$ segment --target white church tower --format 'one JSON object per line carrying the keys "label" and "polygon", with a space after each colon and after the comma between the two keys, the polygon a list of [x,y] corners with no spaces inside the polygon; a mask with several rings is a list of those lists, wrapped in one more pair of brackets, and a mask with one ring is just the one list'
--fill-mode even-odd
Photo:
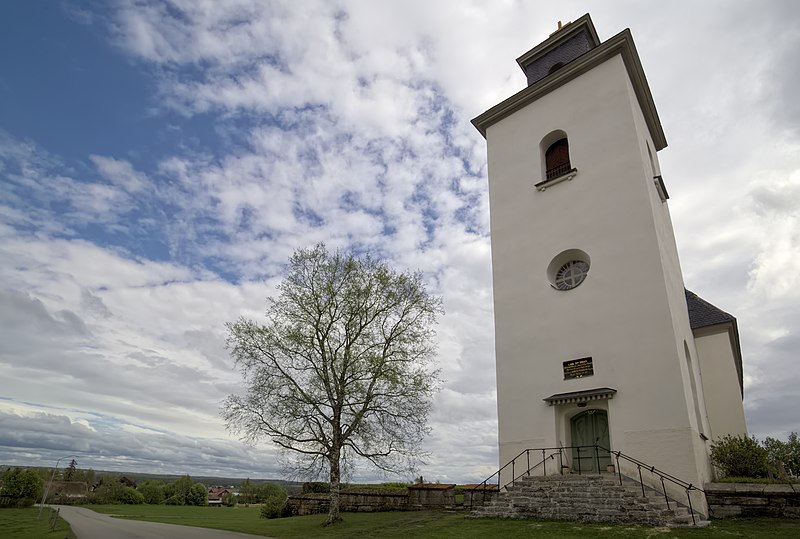
{"label": "white church tower", "polygon": [[[668,145],[629,29],[601,43],[588,14],[560,29],[517,60],[528,79],[529,86],[472,120],[487,141],[493,266],[500,466],[526,449],[599,444],[624,453],[698,486],[710,479],[709,440],[725,434],[744,434],[741,358],[735,319],[685,290],[657,154]],[[584,453],[570,452],[569,467],[603,471],[612,460]],[[554,462],[546,473],[561,472]]]}

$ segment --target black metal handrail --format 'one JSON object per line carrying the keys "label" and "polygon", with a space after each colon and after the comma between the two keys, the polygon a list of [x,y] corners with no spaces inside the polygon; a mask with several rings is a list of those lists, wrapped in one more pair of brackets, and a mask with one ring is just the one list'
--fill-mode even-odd
{"label": "black metal handrail", "polygon": [[[578,474],[582,475],[581,462],[581,450],[594,450],[594,456],[599,472],[600,466],[599,462],[600,456],[598,450],[604,449],[597,445],[582,445],[580,446],[566,446],[545,448],[525,449],[494,473],[471,489],[466,490],[470,493],[470,509],[472,506],[476,492],[480,491],[482,495],[482,503],[484,503],[489,483],[496,477],[496,491],[512,486],[522,477],[531,475],[531,472],[542,466],[542,475],[547,476],[547,468],[545,464],[548,460],[554,460],[558,456],[560,470],[568,460],[563,450],[571,449],[577,451],[576,465]],[[509,467],[511,468],[511,480],[501,486],[501,473]],[[524,454],[525,464],[524,470],[518,475],[516,474],[517,462]],[[530,452],[541,453],[541,459],[531,466]]]}
{"label": "black metal handrail", "polygon": [[[559,471],[564,467],[564,450],[569,449],[577,450],[577,474],[582,474],[580,452],[585,449],[593,449],[598,471],[600,473],[600,451],[606,452],[609,456],[613,455],[616,460],[615,473],[619,478],[620,485],[623,485],[623,476],[620,464],[621,459],[636,466],[639,477],[638,482],[634,477],[624,476],[640,484],[643,497],[646,497],[643,470],[657,476],[660,481],[667,508],[671,510],[670,499],[666,489],[667,481],[685,490],[689,509],[692,519],[693,525],[697,525],[691,497],[692,490],[706,495],[703,489],[619,451],[613,451],[600,445],[596,445],[568,446],[552,448],[544,448],[526,449],[521,452],[497,471],[468,491],[470,495],[470,509],[479,490],[482,494],[482,504],[484,504],[489,483],[496,475],[497,481],[496,493],[500,491],[501,473],[510,466],[512,480],[501,487],[505,488],[512,485],[523,476],[529,476],[532,472],[542,465],[542,475],[547,476],[546,461],[559,457]],[[524,454],[527,465],[526,470],[516,476],[516,463]],[[541,460],[530,466],[530,452],[541,453]]]}
{"label": "black metal handrail", "polygon": [[[705,490],[659,469],[654,466],[645,463],[635,458],[618,451],[611,451],[599,445],[600,449],[605,450],[616,457],[616,472],[619,477],[620,485],[622,485],[623,477],[619,464],[620,458],[632,464],[636,465],[639,477],[638,483],[640,484],[642,491],[642,495],[646,497],[642,469],[658,477],[661,483],[662,490],[668,509],[671,509],[669,496],[666,489],[665,480],[685,490],[687,498],[688,506],[692,519],[693,525],[696,525],[695,515],[691,498],[691,492],[696,491],[701,492],[705,497]],[[636,478],[628,478],[636,481]]]}

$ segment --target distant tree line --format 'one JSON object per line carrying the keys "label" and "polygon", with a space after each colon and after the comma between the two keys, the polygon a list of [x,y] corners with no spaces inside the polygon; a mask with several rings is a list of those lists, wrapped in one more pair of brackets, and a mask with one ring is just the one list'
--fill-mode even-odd
{"label": "distant tree line", "polygon": [[159,480],[146,480],[133,487],[130,480],[117,476],[103,476],[102,481],[89,495],[88,503],[107,504],[159,504],[205,506],[208,502],[208,490],[203,483],[194,482],[189,475],[184,475],[169,484]]}
{"label": "distant tree line", "polygon": [[[109,504],[155,504],[201,506],[208,505],[208,487],[202,483],[196,482],[187,474],[171,482],[152,479],[143,481],[134,488],[128,483],[121,481],[122,477],[106,475],[88,498],[88,503]],[[249,504],[270,504],[277,507],[282,511],[287,498],[287,490],[275,483],[255,483],[246,478],[238,487],[238,496],[227,494],[223,496],[222,505],[233,506],[238,503]]]}
{"label": "distant tree line", "polygon": [[[126,476],[104,473],[98,476],[94,470],[80,470],[74,460],[68,467],[54,474],[52,469],[42,468],[14,468],[0,469],[0,507],[28,507],[40,501],[51,478],[55,481],[86,483],[86,497],[72,502],[96,504],[157,504],[203,506],[208,505],[208,488],[204,483],[194,481],[189,475],[184,475],[170,482],[154,479],[144,480],[137,484]],[[239,485],[237,495],[230,493],[223,494],[222,505],[233,506],[238,503],[249,504],[259,504],[269,507],[263,516],[271,518],[283,514],[288,494],[285,488],[273,483],[265,482],[254,483],[248,478]],[[53,485],[47,499],[52,499]],[[58,503],[71,503],[65,499]]]}

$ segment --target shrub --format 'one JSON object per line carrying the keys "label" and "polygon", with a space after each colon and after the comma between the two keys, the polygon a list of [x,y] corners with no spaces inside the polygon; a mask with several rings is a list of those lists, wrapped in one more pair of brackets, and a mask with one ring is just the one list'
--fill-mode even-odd
{"label": "shrub", "polygon": [[38,501],[32,498],[26,497],[21,498],[17,498],[15,501],[15,507],[19,509],[32,507]]}
{"label": "shrub", "polygon": [[89,503],[102,504],[108,504],[121,503],[121,499],[126,488],[130,488],[132,487],[127,487],[119,481],[117,477],[112,477],[110,478],[104,477],[102,484],[89,494],[88,499]]}
{"label": "shrub", "polygon": [[32,469],[24,469],[14,468],[7,471],[3,477],[2,486],[0,490],[0,497],[9,498],[8,507],[29,507],[34,504],[36,500],[40,499],[43,493],[44,486],[44,482],[38,474]]}
{"label": "shrub", "polygon": [[189,475],[184,475],[172,482],[165,485],[164,489],[165,499],[165,504],[174,505],[185,505],[187,495],[195,483],[194,483]]}
{"label": "shrub", "polygon": [[185,501],[186,505],[201,506],[208,505],[208,490],[203,483],[194,483],[186,494]]}
{"label": "shrub", "polygon": [[770,468],[767,450],[753,437],[736,437],[727,435],[711,443],[711,462],[726,476],[764,478],[770,476]]}
{"label": "shrub", "polygon": [[272,495],[265,499],[261,508],[260,517],[268,519],[279,518],[289,516],[289,510],[287,501],[289,497],[284,489],[283,494]]}
{"label": "shrub", "polygon": [[800,476],[800,440],[795,432],[790,433],[787,443],[785,442],[771,438],[766,438],[763,445],[767,453],[767,457],[772,467],[781,479],[786,479],[789,475]]}
{"label": "shrub", "polygon": [[145,498],[143,494],[135,489],[126,485],[122,490],[116,502],[124,504],[141,504],[145,503]]}
{"label": "shrub", "polygon": [[154,480],[149,480],[141,483],[137,486],[137,490],[144,496],[145,503],[150,504],[159,504],[163,502],[165,497],[164,490],[164,485],[162,481]]}

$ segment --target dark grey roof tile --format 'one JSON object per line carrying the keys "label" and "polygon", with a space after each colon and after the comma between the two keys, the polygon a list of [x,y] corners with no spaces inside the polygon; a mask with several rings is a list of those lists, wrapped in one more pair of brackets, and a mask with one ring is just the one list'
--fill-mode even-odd
{"label": "dark grey roof tile", "polygon": [[704,300],[692,292],[685,289],[685,293],[691,329],[695,330],[699,328],[735,321],[735,317]]}

